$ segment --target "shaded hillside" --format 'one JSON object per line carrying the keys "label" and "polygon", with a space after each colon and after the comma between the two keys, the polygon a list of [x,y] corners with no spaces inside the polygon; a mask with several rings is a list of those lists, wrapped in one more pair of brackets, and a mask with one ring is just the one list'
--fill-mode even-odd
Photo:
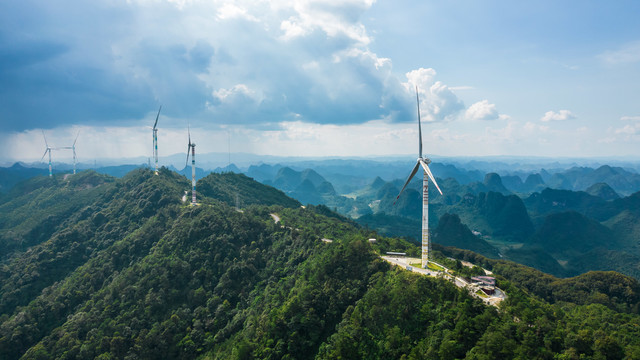
{"label": "shaded hillside", "polygon": [[403,237],[411,238],[413,243],[418,244],[421,234],[421,220],[405,217],[390,215],[382,213],[378,213],[376,214],[370,214],[360,217],[355,221],[360,225],[374,230],[377,232],[386,236]]}
{"label": "shaded hillside", "polygon": [[[544,248],[538,245],[525,244],[524,246],[515,248],[509,248],[504,251],[505,258],[520,264],[528,266],[549,274],[560,277],[564,277],[572,274],[573,273],[564,267]],[[584,271],[594,270],[596,268],[589,268]]]}
{"label": "shaded hillside", "polygon": [[595,249],[616,248],[619,246],[614,240],[611,230],[594,220],[588,218],[576,212],[570,211],[550,215],[546,217],[544,222],[532,237],[529,242],[543,248],[549,253],[553,255],[564,259],[573,257],[578,255]]}
{"label": "shaded hillside", "polygon": [[474,230],[478,230],[483,234],[503,238],[512,241],[521,241],[529,236],[533,233],[534,229],[526,209],[521,199],[514,195],[505,196],[499,193],[493,192],[481,193],[476,196],[468,193],[458,204],[450,206],[442,207],[440,211],[448,212],[458,214],[464,223]]}
{"label": "shaded hillside", "polygon": [[524,203],[533,216],[539,216],[572,210],[586,215],[592,213],[605,206],[605,200],[599,197],[580,191],[560,190],[547,188],[540,193],[534,193],[525,199]]}
{"label": "shaded hillside", "polygon": [[18,184],[0,201],[0,253],[3,259],[15,251],[23,251],[46,240],[54,233],[75,223],[81,218],[90,216],[92,210],[89,205],[108,194],[110,187],[105,185],[113,182],[113,178],[100,175],[92,171],[84,171],[74,175],[56,175],[52,177],[44,176],[35,177]]}
{"label": "shaded hillside", "polygon": [[48,169],[32,168],[25,167],[19,163],[16,163],[10,167],[4,168],[0,168],[0,195],[7,192],[16,184],[23,180],[40,175],[44,176],[48,174]]}
{"label": "shaded hillside", "polygon": [[233,206],[237,204],[241,207],[257,204],[270,205],[280,205],[286,207],[300,207],[299,202],[287,196],[281,191],[269,186],[258,183],[252,179],[242,174],[230,173],[211,173],[197,182],[197,193],[207,197],[221,201]]}
{"label": "shaded hillside", "polygon": [[[155,215],[157,208],[179,202],[180,190],[180,176],[163,169],[160,176],[154,176],[150,170],[141,169],[132,172],[119,181],[96,187],[94,191],[89,191],[81,203],[70,203],[76,206],[58,206],[62,201],[43,203],[35,194],[44,189],[36,189],[25,196],[30,201],[16,205],[15,213],[26,212],[32,215],[23,217],[26,221],[21,223],[16,227],[24,231],[24,236],[17,232],[16,237],[28,247],[27,251],[18,251],[10,257],[3,260],[3,267],[0,273],[0,313],[10,313],[18,306],[26,305],[44,289],[62,280],[102,249],[108,247],[149,221],[150,216]],[[66,195],[67,184],[62,183],[49,188],[49,198],[53,199],[60,195]],[[82,184],[81,178],[96,179],[95,172],[83,172],[78,174],[78,184]],[[49,217],[33,212],[40,207],[44,208],[42,214],[51,213],[60,218],[52,222]],[[29,239],[29,234],[38,234],[37,242],[25,244],[23,239]],[[50,222],[44,226],[37,221],[42,218]]]}
{"label": "shaded hillside", "polygon": [[470,250],[491,258],[498,258],[498,251],[484,240],[473,234],[468,227],[461,223],[460,219],[457,215],[451,214],[444,214],[440,219],[437,227],[433,232],[432,242],[447,246],[451,246]]}

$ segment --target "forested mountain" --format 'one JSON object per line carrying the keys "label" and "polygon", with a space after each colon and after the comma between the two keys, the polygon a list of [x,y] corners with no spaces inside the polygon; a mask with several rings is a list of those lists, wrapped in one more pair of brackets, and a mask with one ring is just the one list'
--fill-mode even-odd
{"label": "forested mountain", "polygon": [[[592,270],[617,270],[629,275],[640,277],[639,263],[640,205],[638,193],[621,197],[611,185],[603,181],[610,181],[625,189],[620,195],[635,187],[637,175],[634,169],[610,166],[535,169],[496,163],[496,171],[485,174],[473,168],[489,169],[489,165],[471,161],[465,164],[434,163],[432,168],[445,195],[441,195],[430,185],[430,229],[436,229],[441,218],[447,214],[453,214],[482,241],[489,244],[482,253],[488,256],[497,252],[506,258],[561,276],[569,276]],[[220,188],[219,177],[206,178],[198,187],[199,193],[225,201],[233,206],[246,207],[262,196],[266,199],[262,204],[280,204],[284,206],[297,206],[301,204],[324,205],[388,236],[403,236],[419,241],[422,208],[421,191],[421,179],[415,178],[397,202],[396,197],[403,183],[406,169],[401,162],[388,163],[371,161],[320,160],[297,163],[293,165],[273,165],[263,164],[249,167],[247,174],[267,185],[274,185],[282,191],[277,194],[269,187],[258,188],[250,178],[229,174],[228,183]],[[571,222],[562,226],[543,227],[562,214],[574,211],[591,221],[596,221],[608,229],[609,239],[599,242],[589,241],[583,242],[598,248],[581,247],[570,253],[556,251],[546,245],[551,244],[567,248],[580,239],[579,230],[569,225],[581,226],[589,222]],[[135,165],[98,169],[121,176]],[[372,174],[398,177],[388,182]],[[16,166],[17,172],[25,174],[32,169]],[[24,238],[28,245],[39,230]],[[9,247],[24,246],[16,244],[21,241],[8,241]],[[6,230],[2,236],[10,238],[16,234]],[[48,218],[50,223],[58,220],[54,213]],[[464,248],[464,243],[446,243]],[[197,177],[207,176],[205,172],[198,171]],[[580,192],[574,189],[592,184]],[[190,178],[189,167],[182,170]],[[556,244],[552,241],[563,241],[567,244]],[[552,189],[547,186],[556,186],[564,189]],[[8,247],[2,254],[11,254]],[[451,234],[450,238],[465,239]]]}
{"label": "forested mountain", "polygon": [[[157,177],[149,169],[137,169],[119,180],[88,171],[72,176],[39,177],[20,184],[0,202],[2,245],[11,251],[0,262],[0,358],[5,359],[136,359],[200,358],[205,359],[316,359],[349,358],[468,359],[582,357],[619,359],[640,357],[640,287],[636,280],[616,273],[590,273],[577,278],[562,280],[510,262],[489,259],[467,251],[438,247],[433,255],[445,262],[450,255],[491,269],[508,296],[497,311],[443,279],[426,277],[389,266],[378,254],[391,250],[419,253],[417,247],[401,239],[384,237],[362,228],[324,206],[302,206],[279,191],[237,174],[210,174],[198,183],[200,205],[193,207],[181,200],[190,183],[186,178],[163,168]],[[445,236],[447,227],[468,238],[469,230],[454,216],[443,217],[437,237]],[[242,193],[243,211],[235,209],[237,192]]]}
{"label": "forested mountain", "polygon": [[48,170],[43,169],[31,168],[25,167],[19,163],[16,163],[10,167],[0,168],[0,194],[5,193],[11,189],[14,185],[23,180],[40,175],[44,175],[48,173]]}

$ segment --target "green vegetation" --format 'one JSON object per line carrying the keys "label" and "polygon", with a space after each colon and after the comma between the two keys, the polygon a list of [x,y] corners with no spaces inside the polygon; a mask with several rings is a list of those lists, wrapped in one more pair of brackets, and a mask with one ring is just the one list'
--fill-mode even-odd
{"label": "green vegetation", "polygon": [[[0,358],[5,359],[195,359],[388,359],[467,359],[640,358],[640,287],[635,279],[613,272],[594,272],[563,280],[508,261],[491,259],[469,251],[434,245],[434,260],[462,274],[472,275],[482,271],[479,267],[468,268],[446,257],[466,260],[493,271],[509,297],[495,310],[444,279],[432,278],[394,268],[378,257],[388,251],[404,251],[418,257],[420,249],[403,239],[380,236],[321,206],[300,207],[296,202],[243,176],[225,174],[203,178],[201,205],[194,207],[183,205],[181,197],[191,186],[184,177],[162,168],[158,176],[141,168],[118,180],[87,172],[66,178],[35,178],[18,186],[12,196],[1,201],[3,246],[13,250],[0,261]],[[254,197],[253,204],[244,203],[243,212],[235,211],[235,192],[245,189]],[[45,213],[58,219],[45,227],[40,217]],[[277,214],[281,220],[277,225],[269,214]]]}
{"label": "green vegetation", "polygon": [[445,269],[441,266],[438,265],[433,262],[429,261],[427,264],[427,268],[432,270],[439,271],[445,271]]}
{"label": "green vegetation", "polygon": [[260,204],[263,205],[278,205],[286,207],[299,207],[301,204],[297,201],[286,196],[283,192],[272,187],[261,184],[242,174],[230,173],[211,173],[197,182],[197,192],[205,199],[209,198],[218,200],[226,203],[231,206],[239,206],[243,208],[252,205]]}

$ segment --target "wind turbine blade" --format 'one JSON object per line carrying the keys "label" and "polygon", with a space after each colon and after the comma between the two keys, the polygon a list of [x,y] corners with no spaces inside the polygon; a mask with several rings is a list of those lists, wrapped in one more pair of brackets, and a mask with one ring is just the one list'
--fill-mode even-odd
{"label": "wind turbine blade", "polygon": [[422,158],[422,142],[421,125],[421,121],[420,114],[418,89],[416,85],[416,92],[417,106],[417,110],[419,129],[419,158]]}
{"label": "wind turbine blade", "polygon": [[156,127],[158,120],[159,116],[162,106],[159,107],[161,108],[159,108],[157,116],[154,124],[153,129],[156,129]]}
{"label": "wind turbine blade", "polygon": [[44,153],[41,159],[41,161],[43,160],[46,155],[48,151],[51,151],[49,150],[51,149],[47,148]]}
{"label": "wind turbine blade", "polygon": [[191,145],[190,134],[190,124],[188,124],[188,132],[189,146]]}
{"label": "wind turbine blade", "polygon": [[47,148],[49,148],[45,133],[44,133],[43,129],[42,132],[45,142]]}
{"label": "wind turbine blade", "polygon": [[420,167],[420,163],[416,163],[412,171],[401,190],[400,191],[393,203],[395,206],[395,204],[404,190],[411,180],[416,173],[419,167]]}
{"label": "wind turbine blade", "polygon": [[77,135],[73,143],[72,147],[75,149],[75,145],[79,136],[79,131],[78,131]]}
{"label": "wind turbine blade", "polygon": [[435,185],[440,194],[443,195],[443,194],[436,181],[435,178],[430,170],[430,169],[426,163],[422,161],[420,161],[420,163],[427,174],[428,176]]}
{"label": "wind turbine blade", "polygon": [[191,143],[189,143],[187,151],[187,155],[185,164],[185,168],[188,165],[189,155],[191,148]]}

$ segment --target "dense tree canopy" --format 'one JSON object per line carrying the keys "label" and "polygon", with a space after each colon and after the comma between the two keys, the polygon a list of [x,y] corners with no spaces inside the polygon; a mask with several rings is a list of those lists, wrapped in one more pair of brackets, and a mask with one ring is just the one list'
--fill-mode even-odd
{"label": "dense tree canopy", "polygon": [[[156,176],[149,170],[137,169],[120,180],[85,172],[66,178],[35,178],[15,189],[15,194],[0,201],[2,220],[0,245],[9,250],[0,262],[0,359],[158,359],[177,358],[230,359],[393,358],[422,359],[571,358],[616,359],[640,357],[639,287],[637,281],[614,272],[597,272],[563,280],[508,261],[489,259],[468,251],[436,247],[435,255],[468,260],[493,271],[509,297],[498,308],[488,307],[444,279],[425,277],[390,266],[378,257],[383,252],[401,250],[418,255],[417,247],[402,239],[380,236],[321,206],[302,207],[277,192],[254,192],[255,203],[235,209],[235,191],[254,186],[249,178],[209,178],[217,196],[201,195],[201,205],[193,207],[180,199],[190,185],[186,178],[164,169]],[[42,220],[43,212],[56,220]],[[267,205],[275,198],[279,199],[277,205]],[[452,217],[451,224],[461,227]]]}

